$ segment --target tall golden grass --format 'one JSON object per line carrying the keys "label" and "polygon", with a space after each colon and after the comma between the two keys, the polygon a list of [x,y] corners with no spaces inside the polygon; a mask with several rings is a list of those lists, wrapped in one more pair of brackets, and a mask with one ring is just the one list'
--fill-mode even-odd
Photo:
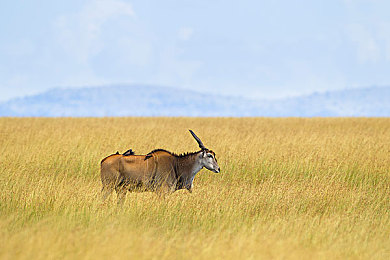
{"label": "tall golden grass", "polygon": [[[288,118],[63,118],[0,118],[0,257],[4,259],[38,259],[163,258],[226,259],[277,258],[321,259],[340,258],[390,259],[390,118],[314,118],[310,119]],[[193,194],[181,190],[163,199],[152,193],[129,193],[122,209],[116,208],[115,193],[107,203],[102,204],[99,197],[101,187],[99,173],[100,159],[117,151],[123,152],[130,148],[143,155],[155,148],[163,148],[178,153],[198,150],[198,146],[187,130],[193,129],[207,147],[215,151],[222,171],[218,174],[203,170],[195,177]]]}

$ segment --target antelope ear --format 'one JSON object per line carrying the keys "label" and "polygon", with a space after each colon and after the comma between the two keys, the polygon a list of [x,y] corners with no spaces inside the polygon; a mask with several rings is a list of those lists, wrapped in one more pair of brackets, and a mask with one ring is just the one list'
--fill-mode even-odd
{"label": "antelope ear", "polygon": [[202,151],[202,156],[205,157],[206,157],[207,154],[205,150]]}

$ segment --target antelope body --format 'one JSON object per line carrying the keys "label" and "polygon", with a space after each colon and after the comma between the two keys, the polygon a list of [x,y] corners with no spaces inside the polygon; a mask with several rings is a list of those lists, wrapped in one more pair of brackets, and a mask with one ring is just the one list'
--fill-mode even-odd
{"label": "antelope body", "polygon": [[214,152],[206,148],[198,137],[190,130],[191,133],[198,143],[201,150],[196,152],[178,155],[162,149],[156,149],[146,155],[136,155],[130,150],[124,154],[113,154],[103,159],[101,163],[102,197],[104,201],[112,192],[115,188],[118,199],[118,204],[122,204],[126,195],[127,191],[153,191],[165,193],[171,193],[180,189],[186,189],[190,192],[192,192],[194,176],[204,167],[214,172],[218,173],[220,169],[217,163]]}

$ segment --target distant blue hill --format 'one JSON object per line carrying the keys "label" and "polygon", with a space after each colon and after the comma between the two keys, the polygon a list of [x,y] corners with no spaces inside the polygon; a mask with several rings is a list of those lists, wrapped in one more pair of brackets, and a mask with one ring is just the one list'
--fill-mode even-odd
{"label": "distant blue hill", "polygon": [[13,99],[0,104],[0,116],[23,117],[92,117],[115,116],[198,116],[207,117],[224,116],[241,117],[246,116],[305,117],[352,116],[375,117],[390,117],[390,87],[375,87],[337,91],[298,97],[274,100],[250,100],[241,98],[204,94],[188,90],[154,86],[120,85],[99,87],[62,89],[55,89],[36,95]]}

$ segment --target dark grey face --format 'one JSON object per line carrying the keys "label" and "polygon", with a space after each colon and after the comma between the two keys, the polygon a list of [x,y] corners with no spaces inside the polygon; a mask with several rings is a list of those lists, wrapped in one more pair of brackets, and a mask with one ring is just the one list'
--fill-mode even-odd
{"label": "dark grey face", "polygon": [[218,173],[220,172],[220,168],[215,157],[215,153],[213,151],[209,150],[206,150],[202,152],[202,163],[205,168],[212,171],[216,173]]}
{"label": "dark grey face", "polygon": [[218,173],[220,172],[220,168],[215,157],[215,153],[213,151],[206,148],[198,136],[191,130],[189,130],[192,135],[196,141],[197,141],[202,153],[201,154],[201,165],[209,170],[214,171],[212,172]]}

